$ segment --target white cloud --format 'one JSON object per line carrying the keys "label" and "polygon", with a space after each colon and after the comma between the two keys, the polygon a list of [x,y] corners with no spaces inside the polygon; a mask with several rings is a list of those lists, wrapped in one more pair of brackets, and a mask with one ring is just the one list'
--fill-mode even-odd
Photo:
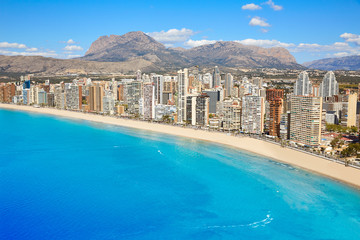
{"label": "white cloud", "polygon": [[163,43],[173,43],[184,42],[190,38],[191,36],[195,34],[194,30],[183,28],[181,29],[171,29],[167,31],[154,32],[148,33],[147,34],[152,37],[156,40]]}
{"label": "white cloud", "polygon": [[295,44],[289,43],[284,43],[277,40],[272,40],[250,39],[246,39],[242,40],[238,40],[234,41],[245,45],[252,45],[262,47],[281,47],[288,48],[296,46]]}
{"label": "white cloud", "polygon": [[71,58],[81,57],[81,55],[69,55],[66,57],[70,59]]}
{"label": "white cloud", "polygon": [[263,3],[264,4],[269,5],[273,10],[278,11],[283,10],[283,7],[279,5],[275,5],[275,3],[271,0],[268,1]]}
{"label": "white cloud", "polygon": [[257,17],[254,17],[250,20],[249,25],[252,26],[270,27],[270,24],[266,22],[266,20],[262,18],[255,16]]}
{"label": "white cloud", "polygon": [[248,4],[244,5],[242,7],[243,10],[258,10],[262,9],[262,7],[253,3]]}
{"label": "white cloud", "polygon": [[355,44],[360,46],[360,35],[349,33],[345,33],[339,36],[342,38],[347,42],[355,43]]}
{"label": "white cloud", "polygon": [[47,52],[19,52],[13,51],[1,50],[0,48],[0,54],[8,55],[13,56],[36,56],[53,57],[58,57],[59,55],[55,53]]}
{"label": "white cloud", "polygon": [[76,42],[74,40],[70,39],[65,43],[70,44],[75,44]]}
{"label": "white cloud", "polygon": [[0,48],[11,48],[24,49],[28,47],[24,44],[14,43],[3,42],[0,42]]}
{"label": "white cloud", "polygon": [[269,29],[265,29],[264,28],[260,29],[262,31],[260,32],[266,33],[270,30]]}
{"label": "white cloud", "polygon": [[207,39],[199,40],[194,40],[190,39],[184,43],[184,46],[189,47],[196,47],[208,44],[212,44],[218,41],[214,40],[205,40]]}
{"label": "white cloud", "polygon": [[69,51],[81,51],[84,49],[80,46],[74,45],[67,45],[64,49],[64,50]]}
{"label": "white cloud", "polygon": [[340,52],[332,54],[336,57],[343,57],[351,55],[352,54],[350,54],[347,52]]}
{"label": "white cloud", "polygon": [[38,48],[28,48],[24,51],[30,52],[34,52],[38,51]]}

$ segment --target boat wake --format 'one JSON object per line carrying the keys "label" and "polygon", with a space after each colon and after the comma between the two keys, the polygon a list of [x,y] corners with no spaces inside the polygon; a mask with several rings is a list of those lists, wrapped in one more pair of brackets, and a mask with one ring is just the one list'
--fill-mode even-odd
{"label": "boat wake", "polygon": [[268,224],[270,224],[273,220],[270,213],[269,212],[266,216],[266,218],[260,221],[253,222],[248,224],[244,224],[226,225],[219,225],[207,226],[204,228],[209,229],[222,229],[233,228],[248,227],[253,228],[264,227]]}

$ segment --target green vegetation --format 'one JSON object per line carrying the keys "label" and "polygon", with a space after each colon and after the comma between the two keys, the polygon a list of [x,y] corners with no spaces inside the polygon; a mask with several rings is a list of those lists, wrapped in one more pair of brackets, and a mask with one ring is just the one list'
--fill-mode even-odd
{"label": "green vegetation", "polygon": [[162,122],[169,123],[170,123],[172,119],[171,118],[169,115],[164,115],[162,118]]}
{"label": "green vegetation", "polygon": [[337,148],[341,147],[344,143],[345,142],[341,140],[342,136],[343,135],[340,135],[338,136],[331,141],[330,144],[333,148],[337,147]]}
{"label": "green vegetation", "polygon": [[351,127],[347,127],[339,125],[333,124],[326,124],[326,130],[331,132],[346,133],[356,133],[358,131],[357,127],[353,126]]}
{"label": "green vegetation", "polygon": [[360,157],[360,154],[357,153],[360,152],[360,143],[351,143],[353,144],[349,144],[349,146],[341,152],[341,155],[345,157],[350,157],[355,156]]}

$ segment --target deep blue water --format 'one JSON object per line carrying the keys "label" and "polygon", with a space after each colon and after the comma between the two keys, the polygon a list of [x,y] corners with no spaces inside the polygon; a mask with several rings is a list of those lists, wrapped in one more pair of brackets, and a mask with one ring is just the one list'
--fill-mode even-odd
{"label": "deep blue water", "polygon": [[0,239],[28,239],[32,240],[49,239],[253,239],[360,239],[360,191],[340,183],[256,155],[209,143],[143,131],[52,117],[42,115],[0,110]]}

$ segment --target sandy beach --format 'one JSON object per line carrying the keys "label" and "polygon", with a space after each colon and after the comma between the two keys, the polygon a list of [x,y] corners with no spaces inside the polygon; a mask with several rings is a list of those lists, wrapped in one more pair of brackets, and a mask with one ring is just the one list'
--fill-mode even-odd
{"label": "sandy beach", "polygon": [[37,113],[91,121],[139,129],[180,136],[222,144],[268,157],[284,163],[326,176],[351,185],[360,188],[360,170],[333,162],[314,156],[294,150],[286,148],[267,142],[247,137],[236,137],[217,132],[210,132],[178,127],[167,125],[150,123],[139,121],[123,119],[119,119],[112,117],[61,110],[46,108],[36,108],[29,106],[25,106],[5,104],[0,104],[0,108],[19,111],[28,111]]}

